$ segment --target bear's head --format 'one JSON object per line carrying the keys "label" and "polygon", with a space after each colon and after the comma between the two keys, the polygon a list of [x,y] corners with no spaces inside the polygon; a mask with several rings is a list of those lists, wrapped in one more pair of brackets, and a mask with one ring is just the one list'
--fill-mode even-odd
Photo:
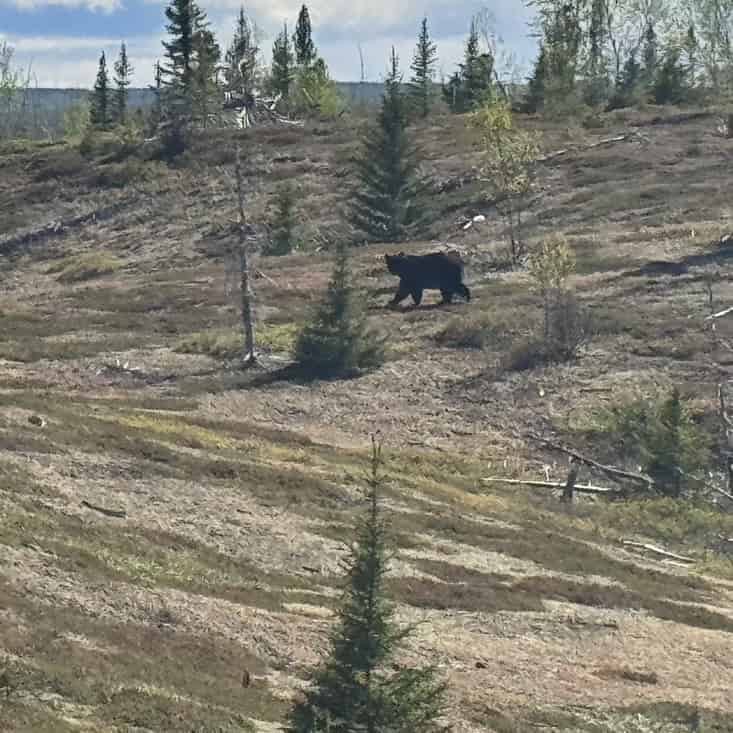
{"label": "bear's head", "polygon": [[404,263],[406,259],[404,252],[401,252],[396,255],[385,254],[384,256],[388,271],[394,275],[400,275],[404,268]]}

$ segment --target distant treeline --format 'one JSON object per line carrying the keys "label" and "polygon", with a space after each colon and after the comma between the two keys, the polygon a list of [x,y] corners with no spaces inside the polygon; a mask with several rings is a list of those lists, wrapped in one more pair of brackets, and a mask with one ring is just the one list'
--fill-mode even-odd
{"label": "distant treeline", "polygon": [[[25,117],[28,130],[34,132],[33,136],[57,136],[62,134],[64,129],[64,115],[68,110],[89,100],[91,91],[83,89],[39,88],[29,88],[25,93]],[[350,105],[373,105],[379,102],[384,92],[384,84],[375,82],[336,82],[337,90]],[[129,88],[128,93],[128,105],[133,110],[141,109],[146,110],[151,108],[155,101],[155,91],[148,88]]]}

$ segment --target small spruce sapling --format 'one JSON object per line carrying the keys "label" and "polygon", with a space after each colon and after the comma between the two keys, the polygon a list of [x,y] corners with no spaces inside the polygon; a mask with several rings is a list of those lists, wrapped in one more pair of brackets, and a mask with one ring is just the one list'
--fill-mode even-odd
{"label": "small spruce sapling", "polygon": [[305,325],[296,339],[295,358],[302,372],[314,377],[332,378],[350,376],[361,370],[378,366],[384,360],[383,341],[367,327],[366,321],[357,301],[351,280],[349,251],[341,239],[336,249],[333,273],[323,300],[317,307],[310,322]]}
{"label": "small spruce sapling", "polygon": [[289,729],[292,733],[356,733],[444,733],[450,730],[440,719],[445,707],[445,684],[440,680],[434,667],[395,669],[391,663],[411,631],[396,625],[393,606],[386,597],[385,578],[393,552],[390,545],[387,524],[382,515],[381,447],[373,438],[371,467],[364,511],[356,526],[356,541],[349,549],[345,564],[347,583],[337,614],[337,622],[331,637],[329,656],[315,675],[313,686],[306,692],[304,701],[296,705],[290,714]]}

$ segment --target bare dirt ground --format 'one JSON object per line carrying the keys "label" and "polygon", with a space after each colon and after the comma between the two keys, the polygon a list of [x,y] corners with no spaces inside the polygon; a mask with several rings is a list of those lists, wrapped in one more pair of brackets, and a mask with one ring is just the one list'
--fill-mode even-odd
{"label": "bare dirt ground", "polygon": [[[328,280],[330,262],[323,252],[259,259],[256,286],[264,369],[244,375],[227,356],[237,326],[223,257],[230,239],[232,134],[202,139],[179,167],[84,160],[69,146],[11,148],[0,162],[0,210],[15,212],[0,225],[0,725],[2,731],[277,731],[292,698],[324,651],[340,585],[339,564],[359,503],[370,433],[380,433],[387,453],[385,500],[399,552],[388,587],[402,621],[419,623],[401,662],[437,662],[450,684],[449,718],[457,731],[733,731],[733,562],[713,541],[733,534],[733,520],[721,510],[683,503],[582,501],[569,509],[545,492],[482,483],[490,475],[565,478],[566,461],[516,437],[531,428],[615,461],[589,434],[602,408],[679,385],[704,424],[715,423],[717,374],[704,324],[709,276],[721,309],[733,300],[728,250],[716,242],[733,228],[729,189],[732,143],[714,136],[714,116],[680,116],[658,111],[609,117],[599,130],[545,128],[547,151],[635,131],[627,141],[563,155],[544,166],[526,229],[533,242],[551,230],[565,233],[578,255],[577,294],[593,314],[596,335],[575,363],[521,372],[506,371],[506,354],[533,331],[541,311],[526,274],[492,267],[502,246],[500,223],[474,184],[434,194],[436,219],[430,239],[387,248],[415,251],[456,245],[466,256],[473,303],[393,312],[383,308],[395,283],[382,268],[383,247],[364,247],[353,258],[372,324],[389,336],[390,359],[377,371],[349,381],[306,383],[277,378],[297,326]],[[346,125],[302,130],[259,130],[248,141],[253,220],[265,216],[267,197],[280,179],[298,178],[305,233],[339,225],[336,210],[352,136]],[[418,134],[430,158],[425,168],[441,186],[477,163],[461,118],[441,119]],[[631,536],[696,558],[685,567],[621,546]],[[483,349],[468,348],[452,335],[481,328],[489,333]],[[485,212],[488,222],[464,232],[464,221]],[[203,334],[216,335],[227,348],[205,348]],[[650,264],[676,262],[675,275]],[[244,669],[253,676],[250,688],[240,685]]]}

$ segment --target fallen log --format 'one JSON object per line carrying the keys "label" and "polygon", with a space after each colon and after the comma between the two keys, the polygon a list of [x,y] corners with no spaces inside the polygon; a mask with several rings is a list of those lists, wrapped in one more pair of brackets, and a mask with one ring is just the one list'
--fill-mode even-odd
{"label": "fallen log", "polygon": [[721,311],[712,314],[706,317],[704,321],[709,321],[718,319],[726,316],[733,313],[733,307],[729,307]]}
{"label": "fallen log", "polygon": [[693,563],[697,561],[693,558],[687,557],[676,554],[654,545],[630,540],[621,540],[622,545],[639,549],[643,549],[659,555],[666,558],[687,563]]}
{"label": "fallen log", "polygon": [[121,510],[112,510],[101,507],[90,503],[85,500],[82,500],[80,505],[107,516],[115,518],[126,518],[127,516],[126,512]]}
{"label": "fallen log", "polygon": [[526,433],[523,437],[536,441],[552,449],[563,453],[587,465],[600,471],[615,480],[620,478],[642,484],[645,488],[650,489],[654,488],[654,483],[651,478],[643,474],[638,474],[614,467],[602,464],[579,453],[571,449],[565,447],[550,440],[532,433]]}
{"label": "fallen log", "polygon": [[[567,482],[561,482],[543,481],[523,479],[511,479],[499,477],[488,477],[482,479],[482,483],[501,483],[515,485],[523,485],[542,488],[561,489],[565,490],[567,487]],[[573,484],[573,491],[582,493],[595,494],[619,494],[623,492],[618,489],[581,484]]]}

